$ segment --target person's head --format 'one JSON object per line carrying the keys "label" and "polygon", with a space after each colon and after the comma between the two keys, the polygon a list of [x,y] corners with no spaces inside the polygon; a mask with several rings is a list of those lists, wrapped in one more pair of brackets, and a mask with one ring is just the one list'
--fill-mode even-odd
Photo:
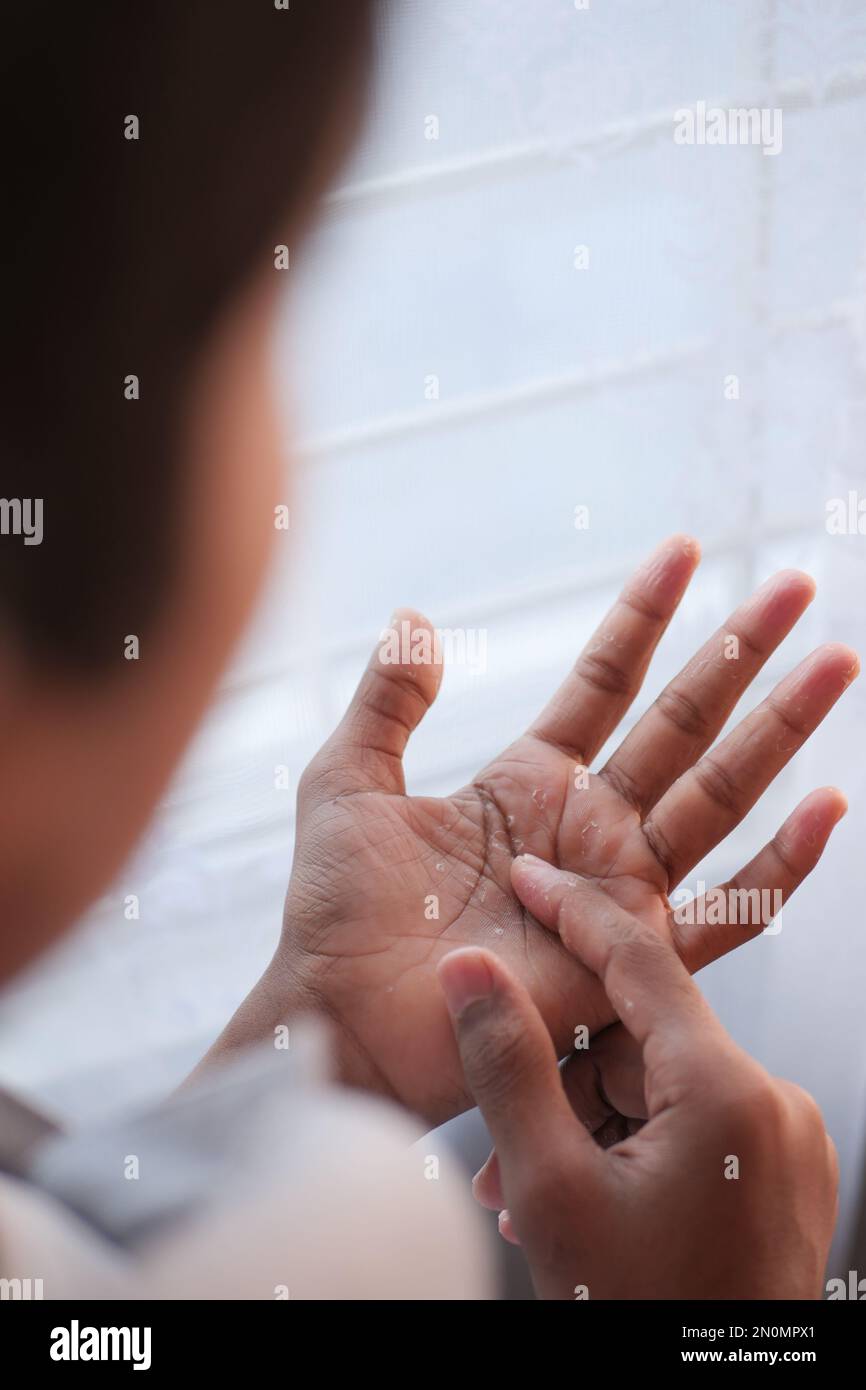
{"label": "person's head", "polygon": [[195,0],[92,6],[19,6],[3,17],[0,63],[6,209],[1,233],[8,366],[0,378],[0,782],[0,980],[59,934],[107,886],[145,824],[214,687],[257,592],[283,494],[279,441],[269,382],[269,339],[273,311],[286,280],[275,247],[295,248],[321,191],[349,146],[358,123],[369,62],[372,0]]}

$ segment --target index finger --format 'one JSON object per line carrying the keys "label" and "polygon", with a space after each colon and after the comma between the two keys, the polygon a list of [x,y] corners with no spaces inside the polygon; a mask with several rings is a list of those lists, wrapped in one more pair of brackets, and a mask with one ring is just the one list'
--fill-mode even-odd
{"label": "index finger", "polygon": [[564,946],[598,976],[623,1026],[642,1047],[645,1066],[650,1077],[663,1066],[684,1077],[711,1043],[722,1036],[721,1027],[672,945],[638,921],[590,882],[527,854],[513,860],[512,883],[522,902],[542,924],[557,931]]}

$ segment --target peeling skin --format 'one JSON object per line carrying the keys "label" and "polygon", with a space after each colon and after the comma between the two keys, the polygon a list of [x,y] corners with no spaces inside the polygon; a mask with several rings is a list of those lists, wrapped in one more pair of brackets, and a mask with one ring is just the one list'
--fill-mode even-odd
{"label": "peeling skin", "polygon": [[617,997],[611,996],[611,1000],[617,1012],[621,1017],[623,1013],[627,1013],[634,1009],[634,1002],[623,995],[617,994]]}
{"label": "peeling skin", "polygon": [[618,651],[624,649],[624,645],[614,633],[602,633],[597,635],[597,641],[587,645],[586,650],[586,655],[596,655],[604,647],[612,646]]}
{"label": "peeling skin", "polygon": [[682,682],[685,684],[694,677],[702,673],[708,667],[716,667],[717,657],[713,655],[708,655],[704,657],[698,655],[689,662],[682,673]]}
{"label": "peeling skin", "polygon": [[[580,836],[584,852],[586,852],[586,841],[591,832],[599,830],[599,823],[595,820],[591,820],[584,825],[580,832]],[[603,837],[599,837],[598,844],[594,847],[597,849],[603,847],[604,842]]]}

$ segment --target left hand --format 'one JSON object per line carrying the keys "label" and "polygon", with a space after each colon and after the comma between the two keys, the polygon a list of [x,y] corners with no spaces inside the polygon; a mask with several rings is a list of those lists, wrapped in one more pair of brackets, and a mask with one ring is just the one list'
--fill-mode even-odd
{"label": "left hand", "polygon": [[[561,1055],[570,1050],[578,1022],[594,1033],[614,1020],[598,980],[526,913],[510,881],[513,857],[523,849],[593,880],[620,905],[674,945],[692,972],[763,929],[723,926],[677,931],[667,894],[744,816],[827,713],[857,672],[857,655],[841,645],[824,646],[799,665],[719,746],[707,752],[739,698],[813,597],[813,582],[795,571],[778,574],[736,611],[668,686],[600,771],[585,780],[582,774],[637,695],[651,657],[698,563],[697,544],[676,536],[664,544],[631,580],[552,701],[530,729],[464,787],[445,798],[407,796],[401,759],[410,735],[436,696],[441,665],[384,665],[376,652],[343,721],[307,769],[299,787],[296,849],[281,944],[269,969],[215,1050],[270,1033],[292,1004],[323,1010],[336,1023],[339,1064],[343,1078],[394,1097],[435,1124],[472,1105],[435,974],[438,960],[457,945],[487,946],[503,958],[533,996]],[[846,804],[840,794],[828,788],[805,799],[774,838],[737,876],[737,885],[792,892],[814,866]],[[738,659],[726,659],[732,634],[740,642]],[[438,919],[424,914],[431,894],[438,900]]]}

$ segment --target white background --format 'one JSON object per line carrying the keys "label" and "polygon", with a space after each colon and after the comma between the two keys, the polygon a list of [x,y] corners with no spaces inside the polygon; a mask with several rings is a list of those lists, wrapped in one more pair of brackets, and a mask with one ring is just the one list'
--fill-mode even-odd
{"label": "white background", "polygon": [[[266,963],[277,938],[292,850],[293,793],[274,789],[274,764],[288,763],[294,779],[340,713],[370,647],[396,604],[417,604],[439,624],[488,630],[487,673],[451,670],[437,707],[413,741],[408,762],[410,788],[431,793],[455,788],[528,722],[568,667],[631,565],[666,533],[683,528],[701,538],[706,558],[634,713],[756,582],[781,565],[806,566],[820,582],[814,608],[743,704],[755,704],[772,679],[821,640],[838,637],[866,649],[866,536],[828,536],[826,501],[865,486],[863,444],[866,355],[866,8],[856,0],[596,0],[586,12],[564,0],[403,0],[384,25],[373,114],[356,160],[328,201],[317,237],[293,262],[274,370],[282,401],[305,442],[292,516],[258,620],[141,851],[71,944],[0,1000],[0,1075],[78,1118],[109,1112],[172,1084],[214,1036]],[[843,1156],[843,1202],[836,1262],[844,1269],[857,1198],[866,1076],[866,936],[861,888],[866,806],[863,692],[857,687],[730,842],[693,876],[713,881],[741,865],[811,786],[837,782],[852,804],[816,879],[785,912],[783,929],[701,976],[710,997],[737,1038],[770,1066],[816,1093]],[[771,158],[755,146],[685,148],[673,143],[674,110],[698,102],[783,108],[783,152]],[[124,894],[140,895],[141,920],[124,921]],[[577,505],[590,508],[589,530],[574,529]],[[739,400],[724,398],[727,375],[739,376]],[[589,247],[589,269],[573,268],[577,245]],[[429,376],[439,377],[439,399],[424,395]],[[431,114],[439,119],[439,140],[426,139]]]}

